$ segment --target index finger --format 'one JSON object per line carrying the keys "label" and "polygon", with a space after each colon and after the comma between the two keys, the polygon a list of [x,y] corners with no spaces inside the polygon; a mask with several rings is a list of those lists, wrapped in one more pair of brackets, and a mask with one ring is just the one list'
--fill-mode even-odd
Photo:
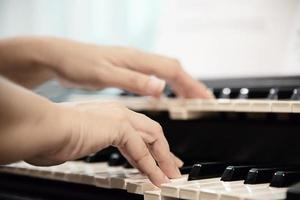
{"label": "index finger", "polygon": [[164,173],[171,178],[176,178],[180,177],[180,172],[178,168],[177,163],[173,155],[170,151],[168,143],[164,135],[162,127],[156,122],[146,116],[142,114],[136,113],[134,111],[128,110],[128,117],[131,124],[135,130],[137,130],[144,140],[147,143],[151,153]]}
{"label": "index finger", "polygon": [[163,183],[165,183],[169,182],[169,180],[161,170],[156,164],[156,163],[149,151],[146,145],[140,135],[131,127],[127,127],[125,132],[123,136],[121,144],[119,144],[118,148],[124,148],[126,151],[128,155],[137,166],[137,168],[147,175],[151,182],[158,186],[159,186]]}
{"label": "index finger", "polygon": [[129,64],[132,69],[148,74],[155,75],[160,78],[166,80],[171,86],[174,90],[176,94],[182,97],[191,98],[204,98],[208,99],[213,98],[211,93],[204,84],[194,79],[182,69],[182,67],[179,61],[175,59],[170,58],[154,54],[147,53],[139,51],[135,51],[137,52],[133,54],[133,59]]}

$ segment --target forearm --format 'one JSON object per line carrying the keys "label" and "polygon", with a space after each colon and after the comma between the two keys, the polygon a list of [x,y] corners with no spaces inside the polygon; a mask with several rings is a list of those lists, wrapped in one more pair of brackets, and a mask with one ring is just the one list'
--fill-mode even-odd
{"label": "forearm", "polygon": [[0,40],[0,74],[11,80],[28,88],[32,88],[54,77],[53,73],[50,69],[51,61],[50,63],[51,58],[47,58],[46,54],[47,50],[47,46],[46,39],[42,38],[32,38],[29,37],[25,38],[13,38]]}
{"label": "forearm", "polygon": [[66,140],[66,132],[63,128],[64,126],[63,117],[60,112],[59,107],[47,100],[31,92],[8,81],[0,76],[0,131],[0,164],[28,159],[57,150],[53,148],[62,145]]}

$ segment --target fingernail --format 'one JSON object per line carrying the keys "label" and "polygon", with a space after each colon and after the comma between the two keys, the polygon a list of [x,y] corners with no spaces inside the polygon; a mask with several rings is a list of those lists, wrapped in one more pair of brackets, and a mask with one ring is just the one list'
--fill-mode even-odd
{"label": "fingernail", "polygon": [[162,92],[166,84],[167,83],[163,80],[161,80],[155,77],[150,77],[148,84],[146,89],[148,94],[150,95],[159,96]]}

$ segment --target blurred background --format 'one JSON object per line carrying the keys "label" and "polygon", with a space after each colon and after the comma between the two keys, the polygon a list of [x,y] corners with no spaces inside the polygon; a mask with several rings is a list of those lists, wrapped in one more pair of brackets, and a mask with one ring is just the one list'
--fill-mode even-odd
{"label": "blurred background", "polygon": [[69,38],[82,41],[103,44],[125,45],[163,54],[180,59],[185,69],[196,78],[203,78],[265,76],[300,75],[300,0],[167,0],[28,0],[24,1],[16,0],[0,0],[0,38],[22,35],[49,35]]}

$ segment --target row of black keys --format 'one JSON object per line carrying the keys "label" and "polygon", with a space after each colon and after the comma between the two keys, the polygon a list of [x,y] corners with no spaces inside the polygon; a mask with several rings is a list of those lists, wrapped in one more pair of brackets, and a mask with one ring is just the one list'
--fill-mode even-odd
{"label": "row of black keys", "polygon": [[[223,99],[258,99],[279,100],[300,100],[300,88],[290,89],[280,89],[276,88],[260,89],[255,89],[242,88],[238,89],[224,88],[220,88],[218,89],[211,89],[213,92],[216,98]],[[168,87],[164,90],[164,95],[168,97],[176,97],[175,93]],[[125,96],[138,96],[138,95],[125,91],[120,95]]]}
{"label": "row of black keys", "polygon": [[[188,174],[188,181],[197,180],[208,178],[221,177],[221,180],[226,182],[233,181],[239,181],[244,180],[244,184],[253,184],[270,183],[270,186],[277,187],[288,187],[295,183],[300,182],[300,166],[292,166],[272,165],[268,164],[264,165],[243,165],[230,163],[218,162],[204,162],[188,166],[184,166],[180,168],[181,174]],[[113,153],[107,158],[100,155],[101,154],[96,154],[85,158],[85,162],[107,162],[109,166],[122,166],[126,168],[133,168],[120,153]]]}

